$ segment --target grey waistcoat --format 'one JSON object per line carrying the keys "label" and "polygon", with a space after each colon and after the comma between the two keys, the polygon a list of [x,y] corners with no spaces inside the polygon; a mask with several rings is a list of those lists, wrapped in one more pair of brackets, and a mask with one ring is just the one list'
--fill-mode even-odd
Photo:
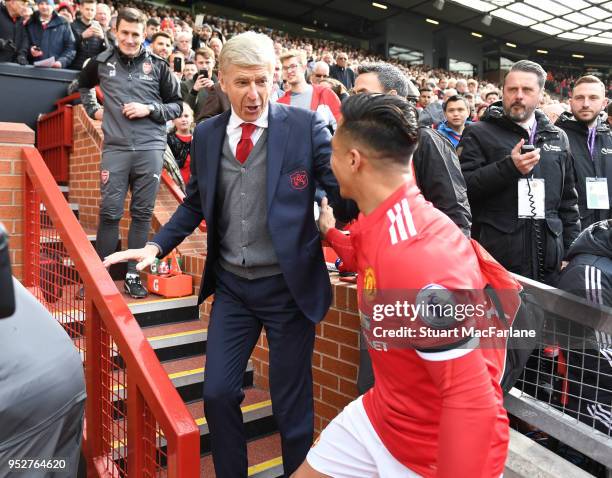
{"label": "grey waistcoat", "polygon": [[220,263],[223,268],[243,278],[254,279],[282,274],[267,226],[266,176],[267,168],[267,128],[258,140],[245,163],[241,165],[231,151],[227,135],[224,141],[217,185],[216,201],[218,213],[218,229],[220,248]]}

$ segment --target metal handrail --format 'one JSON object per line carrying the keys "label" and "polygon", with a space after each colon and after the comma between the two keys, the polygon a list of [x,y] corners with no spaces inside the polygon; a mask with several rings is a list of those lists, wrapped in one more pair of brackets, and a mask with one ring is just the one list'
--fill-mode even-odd
{"label": "metal handrail", "polygon": [[[144,406],[148,406],[163,432],[168,445],[167,476],[178,478],[199,476],[199,430],[193,418],[169,378],[113,281],[104,267],[77,219],[71,211],[38,150],[31,148],[23,148],[25,190],[24,195],[39,197],[65,248],[84,284],[86,293],[86,325],[88,346],[86,352],[86,379],[88,395],[86,418],[86,430],[90,459],[96,462],[95,469],[100,473],[102,448],[99,442],[104,427],[96,409],[101,389],[99,363],[99,358],[93,355],[101,346],[94,341],[101,332],[91,325],[97,318],[117,346],[129,372],[128,413],[128,434],[132,438],[127,442],[129,461],[135,464],[143,461],[143,447],[138,444],[139,437],[137,431],[143,429]],[[35,256],[40,253],[26,243],[25,251],[26,281],[32,277],[28,272],[28,264],[33,264]],[[26,217],[25,235],[31,234],[28,218],[40,211],[29,211],[27,206],[23,209]],[[140,476],[144,471],[130,465],[130,476]]]}

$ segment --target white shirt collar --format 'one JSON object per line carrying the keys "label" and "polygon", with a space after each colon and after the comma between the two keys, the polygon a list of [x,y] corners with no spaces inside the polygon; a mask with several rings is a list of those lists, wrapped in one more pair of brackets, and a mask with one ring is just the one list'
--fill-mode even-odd
{"label": "white shirt collar", "polygon": [[[241,128],[241,126],[245,121],[238,116],[234,110],[231,106],[231,115],[228,124],[228,131]],[[260,116],[256,121],[252,122],[256,127],[261,128],[268,128],[268,117],[269,109],[268,104]]]}
{"label": "white shirt collar", "polygon": [[533,127],[535,127],[537,123],[535,115],[533,112],[532,116],[525,121],[517,124],[523,128],[529,133],[531,132]]}

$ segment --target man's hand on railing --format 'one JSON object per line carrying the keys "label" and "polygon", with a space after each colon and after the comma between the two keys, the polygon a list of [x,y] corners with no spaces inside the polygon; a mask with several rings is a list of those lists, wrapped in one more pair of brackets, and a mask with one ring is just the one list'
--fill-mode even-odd
{"label": "man's hand on railing", "polygon": [[153,264],[159,252],[160,252],[158,247],[152,244],[148,244],[144,248],[136,249],[129,249],[111,254],[104,259],[103,264],[107,268],[116,263],[125,262],[129,260],[134,260],[138,261],[136,266],[137,270],[141,271]]}

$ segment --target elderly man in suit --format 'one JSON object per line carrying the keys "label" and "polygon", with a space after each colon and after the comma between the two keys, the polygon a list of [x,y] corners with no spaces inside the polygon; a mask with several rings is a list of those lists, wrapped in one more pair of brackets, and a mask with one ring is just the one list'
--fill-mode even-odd
{"label": "elderly man in suit", "polygon": [[336,211],[346,220],[357,215],[355,205],[340,198],[337,183],[330,166],[330,133],[318,113],[269,102],[276,60],[272,40],[263,34],[248,32],[234,37],[225,44],[220,56],[220,85],[230,100],[231,109],[198,125],[193,134],[191,172],[186,198],[169,221],[145,248],[116,253],[104,260],[106,265],[131,258],[138,259],[140,270],[171,251],[205,219],[208,227],[207,259],[199,300],[215,294],[209,326],[204,391],[205,414],[211,431],[213,459],[217,476],[221,478],[247,477],[247,453],[240,404],[243,399],[242,376],[262,328],[266,330],[270,353],[270,388],[274,414],[280,430],[284,470],[288,477],[305,458],[313,439],[313,411],[311,363],[316,323],[323,319],[331,302],[331,288],[313,212],[315,183],[325,190]]}

